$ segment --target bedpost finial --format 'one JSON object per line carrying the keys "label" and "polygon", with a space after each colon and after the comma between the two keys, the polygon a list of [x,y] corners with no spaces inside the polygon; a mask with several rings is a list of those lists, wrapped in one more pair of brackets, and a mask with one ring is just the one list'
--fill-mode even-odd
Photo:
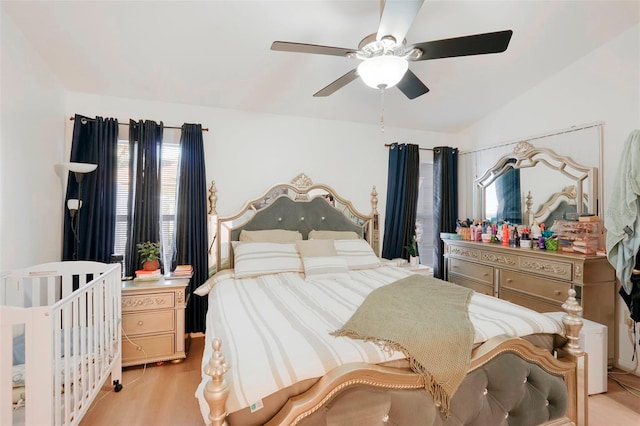
{"label": "bedpost finial", "polygon": [[377,196],[378,194],[376,190],[376,186],[374,184],[372,191],[370,195],[371,195],[372,214],[376,214],[378,213],[377,208],[378,200]]}
{"label": "bedpost finial", "polygon": [[229,370],[229,366],[222,354],[221,349],[221,339],[215,337],[212,342],[213,353],[208,363],[204,368],[204,373],[211,376],[212,380],[206,383],[204,390],[204,397],[210,408],[209,419],[211,426],[220,426],[226,424],[226,402],[229,392],[229,388],[223,375]]}
{"label": "bedpost finial", "polygon": [[580,355],[584,353],[579,344],[579,335],[583,325],[582,318],[579,316],[583,309],[577,301],[575,297],[576,293],[575,289],[569,289],[568,293],[569,297],[562,306],[566,313],[563,317],[562,321],[565,327],[566,334],[569,341],[567,348],[568,352],[573,355]]}
{"label": "bedpost finial", "polygon": [[209,192],[208,201],[208,214],[211,215],[217,215],[216,207],[217,199],[217,189],[215,185],[215,181],[211,181],[211,183],[208,192]]}
{"label": "bedpost finial", "polygon": [[229,366],[221,352],[221,339],[216,337],[212,340],[213,354],[208,363],[205,367],[205,373],[211,376],[214,380],[214,381],[222,379],[222,375],[224,374],[229,370]]}

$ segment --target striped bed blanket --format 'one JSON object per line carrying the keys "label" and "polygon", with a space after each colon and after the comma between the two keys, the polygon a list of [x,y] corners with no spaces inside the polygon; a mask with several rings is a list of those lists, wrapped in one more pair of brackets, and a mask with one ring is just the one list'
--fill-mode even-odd
{"label": "striped bed blanket", "polygon": [[[378,268],[350,271],[347,278],[305,280],[304,274],[294,272],[266,275],[254,278],[234,279],[232,274],[218,273],[215,284],[208,293],[209,305],[206,320],[206,336],[203,365],[208,362],[212,353],[211,342],[214,337],[222,338],[222,351],[231,368],[225,377],[231,389],[227,405],[228,414],[256,404],[260,405],[262,399],[281,389],[303,380],[320,377],[335,368],[346,363],[361,362],[376,364],[406,358],[401,351],[387,352],[374,343],[331,336],[331,332],[340,329],[373,290],[409,276],[412,272],[393,266],[383,266]],[[497,298],[474,293],[469,304],[469,317],[474,326],[474,343],[478,344],[498,335],[523,336],[540,333],[549,334],[563,334],[562,324],[552,318]],[[203,373],[203,379],[196,391],[203,417],[207,418],[209,408],[202,395],[205,384],[210,378]]]}

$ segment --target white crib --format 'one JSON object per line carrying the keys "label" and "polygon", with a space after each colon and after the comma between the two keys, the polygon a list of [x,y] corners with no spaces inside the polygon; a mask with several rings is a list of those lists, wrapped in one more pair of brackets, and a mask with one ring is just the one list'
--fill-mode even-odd
{"label": "white crib", "polygon": [[49,263],[1,274],[0,279],[0,425],[74,425],[78,424],[109,377],[116,392],[121,390],[121,274],[120,265],[83,261]]}

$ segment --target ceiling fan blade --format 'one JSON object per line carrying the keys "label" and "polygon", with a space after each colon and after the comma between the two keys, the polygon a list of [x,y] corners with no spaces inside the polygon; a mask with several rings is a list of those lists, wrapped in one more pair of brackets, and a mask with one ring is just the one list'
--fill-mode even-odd
{"label": "ceiling fan blade", "polygon": [[334,81],[313,95],[315,97],[326,97],[332,94],[336,91],[345,86],[354,80],[358,78],[357,68],[355,68]]}
{"label": "ceiling fan blade", "polygon": [[405,74],[397,86],[409,99],[414,99],[428,92],[429,90],[424,84],[411,70],[407,70]]}
{"label": "ceiling fan blade", "polygon": [[508,46],[513,32],[510,30],[496,32],[479,34],[441,40],[418,43],[408,48],[417,48],[423,51],[421,56],[415,60],[419,61],[423,60],[463,56],[496,53],[504,52]]}
{"label": "ceiling fan blade", "polygon": [[380,40],[385,36],[393,36],[397,43],[402,43],[412,24],[424,0],[386,0],[383,7],[376,39]]}
{"label": "ceiling fan blade", "polygon": [[320,54],[338,56],[346,56],[350,53],[355,53],[355,49],[350,49],[337,47],[309,44],[290,42],[278,41],[274,41],[271,46],[271,50],[278,51],[294,52],[301,53]]}

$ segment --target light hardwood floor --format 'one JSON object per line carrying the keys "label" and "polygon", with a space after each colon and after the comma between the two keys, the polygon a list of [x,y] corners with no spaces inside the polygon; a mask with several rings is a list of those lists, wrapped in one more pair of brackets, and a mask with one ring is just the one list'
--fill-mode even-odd
{"label": "light hardwood floor", "polygon": [[[128,367],[123,372],[123,390],[118,393],[113,392],[112,387],[103,390],[81,422],[81,426],[120,425],[134,426],[161,425],[173,426],[180,425],[199,426],[204,424],[194,392],[201,379],[200,368],[204,338],[192,338],[186,361],[176,364],[170,363],[148,366],[145,370],[141,367]],[[640,426],[640,397],[631,395],[614,381],[608,380],[608,393],[589,396],[589,426]],[[619,379],[640,389],[640,377],[632,375],[620,375]]]}

